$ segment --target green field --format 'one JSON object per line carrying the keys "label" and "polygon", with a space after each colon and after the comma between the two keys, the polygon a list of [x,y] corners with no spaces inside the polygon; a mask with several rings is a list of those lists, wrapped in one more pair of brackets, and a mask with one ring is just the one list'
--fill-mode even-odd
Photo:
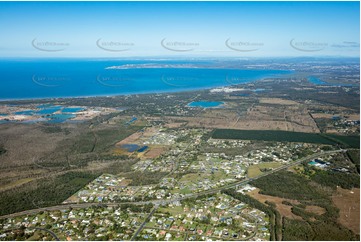
{"label": "green field", "polygon": [[262,130],[244,130],[222,129],[216,129],[212,134],[211,138],[218,139],[230,139],[253,140],[269,141],[286,142],[294,142],[311,143],[315,143],[331,145],[340,145],[358,148],[360,144],[359,136],[347,136],[324,134],[312,133],[294,132],[284,131]]}
{"label": "green field", "polygon": [[261,169],[266,169],[277,168],[283,165],[281,164],[283,163],[275,162],[264,162],[259,164],[250,166],[247,171],[248,177],[251,178],[261,175],[263,172],[262,173]]}

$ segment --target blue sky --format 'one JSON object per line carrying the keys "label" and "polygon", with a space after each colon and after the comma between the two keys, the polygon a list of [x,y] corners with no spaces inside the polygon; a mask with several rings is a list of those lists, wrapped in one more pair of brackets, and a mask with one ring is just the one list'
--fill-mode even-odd
{"label": "blue sky", "polygon": [[237,57],[334,56],[359,56],[360,29],[359,2],[0,2],[0,57],[89,57],[180,56],[192,57],[201,56],[218,57],[222,56]]}

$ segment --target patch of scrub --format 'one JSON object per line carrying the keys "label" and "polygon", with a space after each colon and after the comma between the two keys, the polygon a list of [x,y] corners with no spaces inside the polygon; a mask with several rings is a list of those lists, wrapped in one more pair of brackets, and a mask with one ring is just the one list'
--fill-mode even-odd
{"label": "patch of scrub", "polygon": [[45,118],[37,118],[39,119],[29,120],[22,121],[22,123],[26,124],[30,124],[40,122],[47,121],[47,119]]}
{"label": "patch of scrub", "polygon": [[323,81],[318,78],[314,77],[308,77],[308,81],[312,83],[312,84],[319,85],[323,85],[327,84],[327,83]]}
{"label": "patch of scrub", "polygon": [[312,83],[312,84],[319,85],[337,86],[346,87],[352,87],[356,85],[352,84],[338,83],[330,83],[323,81],[320,79],[316,77],[308,77],[308,81]]}
{"label": "patch of scrub", "polygon": [[69,119],[74,118],[77,116],[73,114],[54,114],[50,116],[50,121],[49,119],[48,123],[61,123],[67,121]]}
{"label": "patch of scrub", "polygon": [[23,111],[15,112],[16,115],[31,115],[35,112],[32,110],[27,110]]}

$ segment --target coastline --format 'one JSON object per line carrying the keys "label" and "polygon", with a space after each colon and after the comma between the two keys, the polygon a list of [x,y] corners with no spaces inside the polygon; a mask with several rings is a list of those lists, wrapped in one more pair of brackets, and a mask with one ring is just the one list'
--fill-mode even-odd
{"label": "coastline", "polygon": [[[172,94],[189,92],[202,91],[211,91],[212,89],[216,89],[229,88],[233,86],[236,88],[237,84],[228,84],[230,85],[215,86],[203,88],[202,87],[198,88],[187,89],[172,91],[167,90],[154,92],[152,91],[148,91],[133,93],[110,94],[98,95],[86,95],[82,96],[82,95],[73,96],[51,97],[26,98],[4,99],[0,99],[0,103],[22,101],[56,101],[66,99],[77,99],[98,98],[111,98],[121,96],[147,95],[168,94]],[[254,81],[252,80],[245,82],[239,84],[246,84],[252,82],[261,81],[265,79],[261,79],[260,80],[256,80]]]}

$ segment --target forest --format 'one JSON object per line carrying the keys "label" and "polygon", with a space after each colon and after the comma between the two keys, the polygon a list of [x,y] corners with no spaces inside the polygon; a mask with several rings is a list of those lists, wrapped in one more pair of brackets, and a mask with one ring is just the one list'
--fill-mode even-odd
{"label": "forest", "polygon": [[294,142],[311,143],[315,143],[333,145],[340,145],[345,148],[347,147],[358,148],[360,143],[359,136],[347,136],[323,134],[295,132],[274,130],[244,130],[222,129],[216,129],[212,134],[212,138],[217,139],[230,139],[253,140],[271,141],[284,142]]}
{"label": "forest", "polygon": [[[345,187],[359,187],[359,183],[355,184],[356,180],[351,179],[347,179],[342,175],[332,179],[333,176],[326,172],[318,173],[312,178],[308,179],[300,175],[287,171],[282,171],[260,178],[251,182],[251,185],[260,188],[260,193],[273,196],[295,200],[300,204],[287,204],[292,206],[291,210],[293,214],[300,216],[304,221],[291,220],[287,218],[283,218],[283,240],[358,240],[358,236],[337,222],[339,215],[339,210],[333,204],[331,198],[334,184],[344,185]],[[321,214],[317,214],[306,211],[306,206],[318,206],[324,209],[325,213]]]}

